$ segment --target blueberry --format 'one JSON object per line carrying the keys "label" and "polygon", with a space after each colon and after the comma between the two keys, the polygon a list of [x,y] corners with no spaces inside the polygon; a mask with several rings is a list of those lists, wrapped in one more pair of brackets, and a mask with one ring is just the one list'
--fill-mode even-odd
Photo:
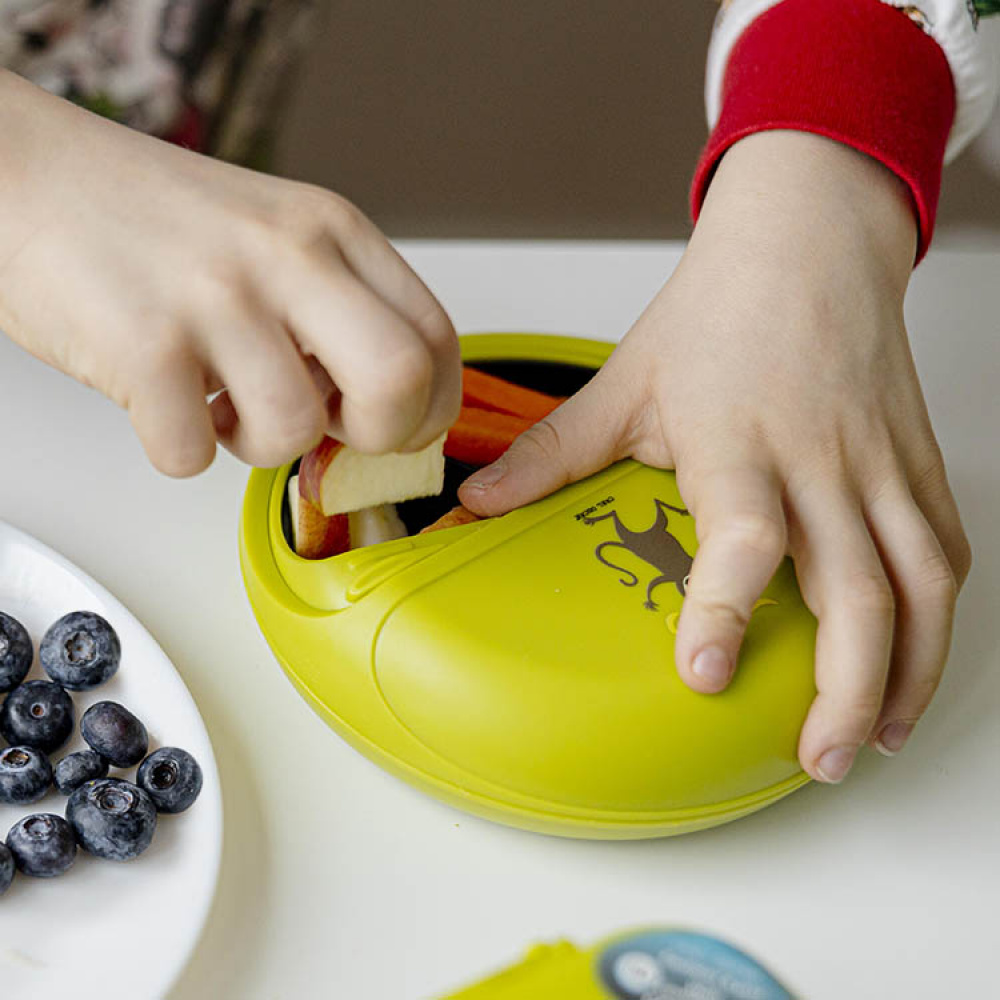
{"label": "blueberry", "polygon": [[48,813],[28,815],[12,827],[7,836],[7,845],[13,856],[18,869],[25,874],[38,877],[53,877],[61,874],[71,867],[75,859],[77,847],[72,828],[63,817]]}
{"label": "blueberry", "polygon": [[157,815],[154,804],[145,791],[130,782],[115,778],[106,778],[87,782],[72,793],[67,804],[66,815],[80,845],[92,854],[109,860],[126,861],[138,856],[149,846],[155,831]]}
{"label": "blueberry", "polygon": [[52,679],[71,691],[89,690],[103,683],[116,673],[119,665],[121,652],[119,639],[113,627],[102,617],[93,612],[77,611],[63,616],[46,631],[39,648],[39,659],[44,669]]}
{"label": "blueberry", "polygon": [[37,801],[45,795],[52,782],[52,770],[48,758],[39,750],[26,746],[14,746],[0,752],[0,802],[15,805],[24,805]]}
{"label": "blueberry", "polygon": [[91,706],[82,716],[80,726],[82,736],[90,747],[117,767],[131,767],[139,763],[148,751],[148,737],[144,725],[128,710],[116,702],[102,701]]}
{"label": "blueberry", "polygon": [[72,732],[75,718],[73,703],[66,691],[59,685],[49,681],[33,680],[22,684],[8,694],[0,710],[0,732],[11,745],[32,746],[49,754],[64,744]]}
{"label": "blueberry", "polygon": [[188,753],[180,748],[165,747],[156,750],[145,759],[138,769],[136,783],[149,794],[159,812],[168,813],[179,813],[189,808],[199,795],[202,785],[202,771],[196,760]]}
{"label": "blueberry", "polygon": [[63,795],[70,795],[74,790],[87,781],[105,777],[108,772],[108,761],[92,749],[69,754],[57,763],[53,773],[55,785]]}
{"label": "blueberry", "polygon": [[0,693],[9,691],[21,683],[29,671],[33,657],[31,642],[26,630],[16,619],[0,611]]}
{"label": "blueberry", "polygon": [[15,871],[15,865],[13,857],[9,849],[6,845],[0,842],[0,897],[4,894],[11,885]]}

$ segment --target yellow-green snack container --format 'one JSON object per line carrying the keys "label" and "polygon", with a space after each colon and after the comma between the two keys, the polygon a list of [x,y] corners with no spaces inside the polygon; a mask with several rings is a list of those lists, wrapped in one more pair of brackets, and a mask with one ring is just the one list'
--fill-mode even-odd
{"label": "yellow-green snack container", "polygon": [[718,938],[695,931],[670,928],[647,928],[622,933],[585,949],[566,941],[532,947],[520,962],[472,986],[449,995],[442,1000],[554,1000],[561,997],[576,1000],[664,1000],[698,998],[709,1000],[795,1000],[791,993],[758,962],[739,949]]}
{"label": "yellow-green snack container", "polygon": [[[796,762],[799,731],[813,697],[814,619],[801,600],[790,561],[783,562],[752,614],[735,679],[722,695],[699,695],[682,684],[673,662],[674,638],[688,572],[697,546],[693,519],[685,510],[673,474],[628,460],[505,516],[359,549],[324,560],[302,560],[289,546],[282,523],[289,467],[251,472],[240,525],[241,564],[249,598],[264,636],[290,679],[315,710],[350,744],[385,769],[454,806],[499,822],[553,835],[616,839],[668,836],[718,825],[766,807],[809,781]],[[613,345],[576,338],[519,334],[489,334],[462,338],[465,362],[532,380],[532,387],[564,394],[567,372],[581,382],[606,359]]]}

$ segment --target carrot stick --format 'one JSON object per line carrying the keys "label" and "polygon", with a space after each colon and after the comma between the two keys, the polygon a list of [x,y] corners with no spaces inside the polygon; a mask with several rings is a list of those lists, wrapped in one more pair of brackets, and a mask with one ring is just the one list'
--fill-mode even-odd
{"label": "carrot stick", "polygon": [[563,401],[565,397],[556,397],[523,387],[473,368],[465,367],[463,371],[463,405],[510,414],[528,419],[534,422],[548,415]]}
{"label": "carrot stick", "polygon": [[445,456],[474,465],[489,465],[503,454],[518,435],[533,425],[537,421],[508,414],[470,406],[462,406],[458,420],[449,431],[444,446]]}
{"label": "carrot stick", "polygon": [[483,519],[460,504],[434,522],[420,530],[420,534],[426,533],[476,522]]}

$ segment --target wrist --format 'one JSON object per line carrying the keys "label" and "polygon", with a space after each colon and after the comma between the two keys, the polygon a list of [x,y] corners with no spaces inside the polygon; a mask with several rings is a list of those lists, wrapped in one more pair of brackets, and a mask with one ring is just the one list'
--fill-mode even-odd
{"label": "wrist", "polygon": [[58,100],[8,70],[0,68],[0,169],[0,194],[9,203],[17,203],[22,190],[45,166],[39,147],[46,117],[45,102]]}
{"label": "wrist", "polygon": [[720,161],[704,201],[692,244],[716,238],[749,240],[784,266],[801,266],[804,260],[821,266],[829,262],[829,255],[844,254],[864,258],[868,266],[875,266],[902,296],[913,266],[918,243],[918,227],[908,186],[884,165],[846,145],[820,135],[788,130],[770,130],[755,133],[733,144]]}
{"label": "wrist", "polygon": [[89,112],[0,67],[0,276],[7,261],[53,223],[60,223],[77,213],[82,203],[92,199],[95,184],[100,184],[110,167],[120,161],[129,162],[129,149],[109,148],[103,139],[112,131],[126,137],[145,138]]}
{"label": "wrist", "polygon": [[50,211],[56,189],[53,183],[57,165],[73,141],[72,134],[55,120],[64,102],[10,72],[0,68],[0,266],[38,229]]}
{"label": "wrist", "polygon": [[919,226],[917,260],[925,253],[932,240],[944,153],[955,112],[955,88],[949,63],[937,41],[906,16],[907,11],[918,17],[918,9],[872,0],[839,0],[834,4],[805,0],[781,0],[747,23],[739,17],[764,5],[754,0],[734,0],[713,37],[709,95],[711,134],[696,169],[691,191],[692,213],[697,217],[706,190],[724,153],[745,137],[768,130],[794,130],[828,137],[876,159],[907,184]]}

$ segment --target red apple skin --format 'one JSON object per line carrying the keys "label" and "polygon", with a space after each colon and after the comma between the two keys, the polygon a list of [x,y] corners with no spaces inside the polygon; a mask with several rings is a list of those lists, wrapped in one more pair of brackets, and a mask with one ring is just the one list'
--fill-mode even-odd
{"label": "red apple skin", "polygon": [[321,508],[306,496],[302,495],[302,478],[299,482],[300,491],[297,542],[297,555],[307,559],[323,559],[349,550],[351,546],[348,515],[344,514],[329,516],[323,514]]}
{"label": "red apple skin", "polygon": [[322,441],[302,458],[299,470],[299,492],[303,501],[310,501],[321,512],[321,484],[326,471],[336,455],[344,446],[342,442],[325,435]]}

